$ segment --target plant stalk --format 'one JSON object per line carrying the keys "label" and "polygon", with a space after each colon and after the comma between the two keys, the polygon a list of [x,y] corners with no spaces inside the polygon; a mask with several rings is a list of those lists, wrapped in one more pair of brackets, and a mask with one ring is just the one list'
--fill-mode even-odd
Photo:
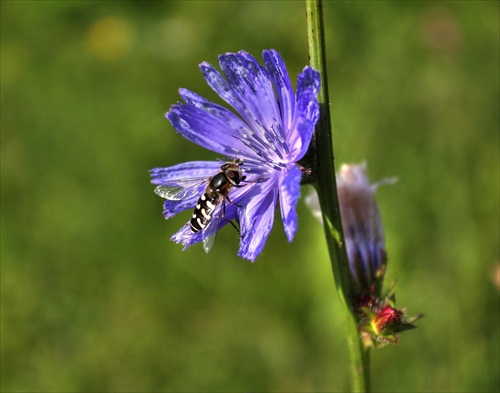
{"label": "plant stalk", "polygon": [[313,168],[316,172],[316,183],[314,184],[318,194],[322,212],[326,238],[336,287],[341,305],[347,337],[350,363],[350,376],[352,391],[357,392],[369,392],[369,350],[364,348],[359,334],[357,322],[351,307],[352,292],[348,259],[342,226],[335,174],[331,117],[326,64],[325,38],[323,18],[323,5],[322,0],[306,0],[307,24],[310,64],[314,68],[320,72],[322,79],[321,88],[317,98],[320,104],[320,117],[316,127],[314,146],[316,153],[316,158]]}

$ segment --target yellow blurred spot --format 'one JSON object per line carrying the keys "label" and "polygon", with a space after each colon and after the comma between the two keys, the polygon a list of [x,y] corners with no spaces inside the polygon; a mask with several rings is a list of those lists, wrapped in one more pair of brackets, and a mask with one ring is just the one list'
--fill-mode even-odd
{"label": "yellow blurred spot", "polygon": [[2,43],[1,65],[0,69],[1,73],[1,81],[2,85],[14,84],[26,71],[29,67],[31,59],[30,58],[30,54],[25,46],[19,41],[7,41]]}
{"label": "yellow blurred spot", "polygon": [[86,45],[89,52],[94,56],[103,60],[116,60],[129,52],[135,39],[135,33],[131,24],[127,21],[121,18],[115,17],[106,17],[96,22],[90,27],[86,37]]}

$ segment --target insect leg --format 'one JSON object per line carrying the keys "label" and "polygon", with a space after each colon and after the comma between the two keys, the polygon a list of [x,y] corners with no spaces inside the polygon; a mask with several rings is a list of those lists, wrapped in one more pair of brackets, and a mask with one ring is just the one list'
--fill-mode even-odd
{"label": "insect leg", "polygon": [[[242,206],[235,203],[231,201],[231,199],[227,196],[226,195],[226,200],[232,205],[234,205],[241,208]],[[225,203],[224,206],[224,210],[223,210],[225,213]]]}
{"label": "insect leg", "polygon": [[225,206],[226,206],[225,202],[226,198],[227,200],[230,204],[235,205],[239,207],[241,207],[241,206],[234,203],[226,196],[224,201],[222,202],[221,211],[221,216],[225,221],[230,223],[236,231],[240,234],[240,232],[239,230],[233,222],[232,220],[227,220],[225,217]]}

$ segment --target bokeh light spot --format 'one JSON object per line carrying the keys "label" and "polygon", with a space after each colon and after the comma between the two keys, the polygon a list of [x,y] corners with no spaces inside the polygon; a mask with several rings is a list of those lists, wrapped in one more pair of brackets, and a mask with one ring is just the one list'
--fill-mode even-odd
{"label": "bokeh light spot", "polygon": [[106,61],[115,60],[123,56],[129,52],[135,40],[135,32],[133,26],[125,19],[113,16],[109,16],[97,21],[89,28],[86,38],[86,46],[91,55]]}

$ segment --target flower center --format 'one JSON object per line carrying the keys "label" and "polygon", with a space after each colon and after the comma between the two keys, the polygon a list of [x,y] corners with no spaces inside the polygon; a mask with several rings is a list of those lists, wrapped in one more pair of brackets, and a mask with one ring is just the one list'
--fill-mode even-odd
{"label": "flower center", "polygon": [[255,121],[256,129],[241,127],[238,131],[240,137],[240,141],[253,151],[261,160],[262,164],[269,166],[275,170],[280,171],[286,167],[288,163],[289,150],[284,138],[284,132],[280,123],[275,120],[273,125],[270,127],[266,127],[256,119]]}

